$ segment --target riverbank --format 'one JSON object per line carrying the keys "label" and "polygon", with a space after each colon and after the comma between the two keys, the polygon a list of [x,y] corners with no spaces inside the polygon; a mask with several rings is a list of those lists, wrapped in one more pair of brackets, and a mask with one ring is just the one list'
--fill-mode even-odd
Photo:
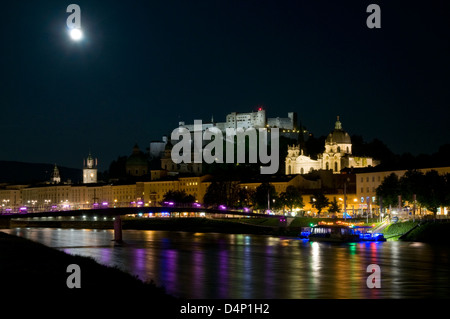
{"label": "riverbank", "polygon": [[413,241],[430,243],[435,244],[441,244],[450,245],[450,222],[443,222],[427,221],[429,222],[419,224],[404,235],[399,238],[400,240],[407,241]]}
{"label": "riverbank", "polygon": [[[0,295],[14,297],[25,295],[33,299],[39,299],[44,296],[50,302],[56,298],[64,297],[78,299],[78,297],[94,296],[98,300],[105,297],[116,298],[125,294],[130,298],[139,298],[143,296],[167,301],[175,299],[166,293],[163,288],[158,287],[152,283],[145,283],[135,277],[116,268],[100,265],[94,259],[86,257],[69,255],[60,250],[54,249],[30,240],[0,232]],[[73,270],[68,272],[67,267],[72,264],[80,266],[80,288],[68,288],[67,281]]]}
{"label": "riverbank", "polygon": [[403,241],[420,242],[438,244],[443,244],[447,245],[450,244],[450,222],[446,221],[409,221],[392,224],[383,231],[384,236],[387,238],[395,239]]}

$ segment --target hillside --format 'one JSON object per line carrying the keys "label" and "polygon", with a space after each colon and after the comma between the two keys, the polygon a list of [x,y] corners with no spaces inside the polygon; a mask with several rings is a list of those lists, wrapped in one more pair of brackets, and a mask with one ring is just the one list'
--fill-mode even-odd
{"label": "hillside", "polygon": [[[52,175],[54,164],[38,163],[30,163],[11,161],[0,161],[0,183],[6,183],[21,184],[28,183],[49,181]],[[70,179],[74,183],[81,181],[82,177],[82,169],[77,169],[58,166],[62,182],[65,182]]]}

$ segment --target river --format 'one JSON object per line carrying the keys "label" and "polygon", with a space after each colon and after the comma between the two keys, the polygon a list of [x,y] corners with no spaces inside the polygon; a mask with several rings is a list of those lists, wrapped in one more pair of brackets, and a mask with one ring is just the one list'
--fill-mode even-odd
{"label": "river", "polygon": [[[298,299],[333,298],[450,298],[450,247],[436,246],[422,243],[391,241],[376,243],[360,243],[338,244],[310,242],[306,240],[257,235],[131,230],[123,230],[124,246],[113,245],[113,230],[64,229],[46,228],[16,228],[2,231],[24,237],[71,254],[89,256],[104,265],[115,266],[138,277],[144,281],[153,280],[157,285],[164,286],[167,292],[177,296],[191,298],[243,298]],[[367,265],[376,264],[380,267],[381,287],[369,289],[366,282],[368,276]]]}

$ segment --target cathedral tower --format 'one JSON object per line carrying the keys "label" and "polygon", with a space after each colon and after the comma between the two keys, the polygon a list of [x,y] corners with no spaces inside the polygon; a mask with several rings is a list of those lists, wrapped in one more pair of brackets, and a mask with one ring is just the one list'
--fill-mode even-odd
{"label": "cathedral tower", "polygon": [[55,184],[59,184],[61,181],[59,170],[56,164],[55,163],[54,169],[52,174],[51,183]]}
{"label": "cathedral tower", "polygon": [[87,184],[88,183],[97,183],[97,159],[94,160],[94,159],[89,152],[88,158],[84,160],[83,171],[83,183]]}

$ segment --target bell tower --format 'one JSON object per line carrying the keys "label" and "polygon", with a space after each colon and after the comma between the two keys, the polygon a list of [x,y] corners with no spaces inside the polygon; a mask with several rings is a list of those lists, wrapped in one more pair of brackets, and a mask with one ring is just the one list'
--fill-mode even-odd
{"label": "bell tower", "polygon": [[89,153],[88,157],[83,161],[83,182],[84,184],[91,183],[97,183],[97,160],[92,157],[90,153]]}
{"label": "bell tower", "polygon": [[56,164],[55,163],[54,169],[52,174],[51,183],[56,184],[62,183],[61,182],[61,180],[59,170]]}

